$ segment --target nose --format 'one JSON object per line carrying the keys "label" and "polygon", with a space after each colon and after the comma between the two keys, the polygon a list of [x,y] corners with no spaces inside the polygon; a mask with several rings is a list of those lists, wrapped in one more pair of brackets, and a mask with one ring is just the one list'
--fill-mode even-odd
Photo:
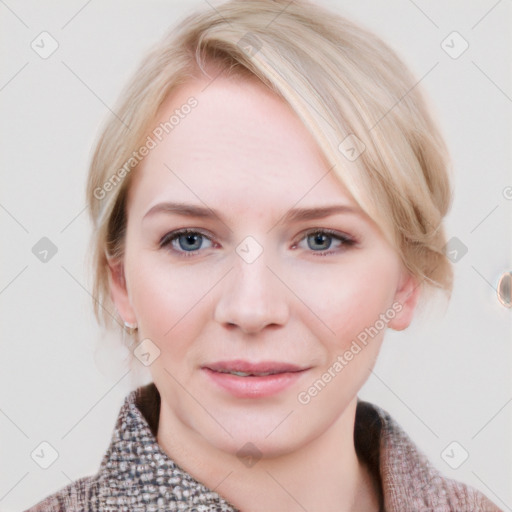
{"label": "nose", "polygon": [[215,307],[215,320],[224,326],[231,329],[235,326],[245,333],[250,334],[258,333],[265,328],[285,325],[289,317],[289,308],[286,295],[286,287],[276,275],[276,271],[267,267],[267,260],[264,252],[252,263],[245,262],[242,258],[235,254],[234,267],[228,274],[224,280],[220,298]]}

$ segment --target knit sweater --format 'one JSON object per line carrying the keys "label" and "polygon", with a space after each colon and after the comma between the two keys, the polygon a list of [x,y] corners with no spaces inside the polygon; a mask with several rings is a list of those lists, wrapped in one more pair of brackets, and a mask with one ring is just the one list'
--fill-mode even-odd
{"label": "knit sweater", "polygon": [[[133,390],[125,399],[118,416],[109,447],[102,460],[97,474],[80,478],[30,508],[26,512],[158,512],[162,511],[213,512],[237,512],[236,508],[215,492],[196,480],[173,461],[162,449],[156,439],[160,406],[160,396],[154,382]],[[366,464],[380,486],[381,509],[386,512],[502,512],[495,504],[474,488],[445,477],[433,466],[386,411],[368,402],[358,400],[355,420],[354,439],[357,455]]]}

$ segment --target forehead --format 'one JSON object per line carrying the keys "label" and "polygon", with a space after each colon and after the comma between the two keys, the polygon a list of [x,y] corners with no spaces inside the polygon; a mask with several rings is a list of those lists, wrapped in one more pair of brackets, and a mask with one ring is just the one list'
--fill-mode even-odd
{"label": "forehead", "polygon": [[[130,193],[140,204],[148,207],[159,201],[178,199],[200,199],[214,208],[245,207],[278,204],[291,206],[303,198],[307,205],[338,202],[355,205],[354,201],[334,173],[308,130],[286,102],[257,80],[230,79],[221,75],[213,80],[196,79],[181,86],[163,103],[153,127],[163,132],[161,141],[149,133],[157,144],[144,159],[135,174]],[[191,109],[182,106],[196,104]]]}

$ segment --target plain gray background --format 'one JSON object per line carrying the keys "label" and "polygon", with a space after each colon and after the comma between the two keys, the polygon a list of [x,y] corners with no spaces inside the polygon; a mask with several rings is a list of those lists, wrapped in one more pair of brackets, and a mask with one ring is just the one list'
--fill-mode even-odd
{"label": "plain gray background", "polygon": [[[94,474],[108,445],[119,410],[128,391],[148,380],[143,373],[129,372],[122,359],[127,356],[114,336],[103,336],[95,323],[91,308],[90,286],[84,262],[88,249],[90,228],[85,205],[84,187],[91,148],[101,123],[142,56],[178,19],[205,1],[88,1],[48,2],[0,0],[0,29],[2,64],[0,72],[2,186],[0,190],[0,217],[3,245],[0,273],[0,311],[2,318],[2,358],[0,410],[0,510],[20,511],[82,476]],[[512,9],[510,1],[396,0],[386,2],[326,0],[322,3],[374,30],[398,51],[427,90],[452,153],[456,174],[454,206],[447,220],[448,238],[456,237],[468,251],[455,265],[455,289],[448,307],[441,300],[420,313],[408,330],[398,333],[388,331],[378,365],[359,396],[386,408],[437,467],[448,476],[476,486],[505,510],[512,510],[512,400],[511,371],[512,311],[499,304],[495,291],[501,273],[512,268],[512,208],[511,139],[512,97],[510,28]],[[43,30],[49,32],[59,45],[54,54],[43,60],[30,46]],[[59,457],[48,469],[41,468],[30,455],[44,440],[54,447]],[[49,238],[59,251],[45,263],[39,260],[31,250],[43,236]],[[457,58],[453,57],[466,41],[469,48]],[[470,455],[457,469],[450,468],[463,458],[465,451]],[[452,45],[451,56],[444,50]],[[210,1],[212,8],[222,2]]]}

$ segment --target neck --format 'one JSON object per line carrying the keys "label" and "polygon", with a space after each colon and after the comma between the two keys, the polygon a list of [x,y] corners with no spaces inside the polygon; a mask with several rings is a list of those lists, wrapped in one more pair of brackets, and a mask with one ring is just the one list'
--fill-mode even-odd
{"label": "neck", "polygon": [[217,493],[242,512],[261,512],[271,510],[283,512],[325,511],[348,512],[362,511],[378,512],[379,504],[376,483],[364,464],[357,458],[353,439],[356,399],[354,399],[342,415],[320,436],[305,443],[298,450],[271,458],[264,457],[252,465],[244,465],[236,455],[219,450],[175,417],[162,400],[157,439],[159,444],[169,457],[198,481]]}

